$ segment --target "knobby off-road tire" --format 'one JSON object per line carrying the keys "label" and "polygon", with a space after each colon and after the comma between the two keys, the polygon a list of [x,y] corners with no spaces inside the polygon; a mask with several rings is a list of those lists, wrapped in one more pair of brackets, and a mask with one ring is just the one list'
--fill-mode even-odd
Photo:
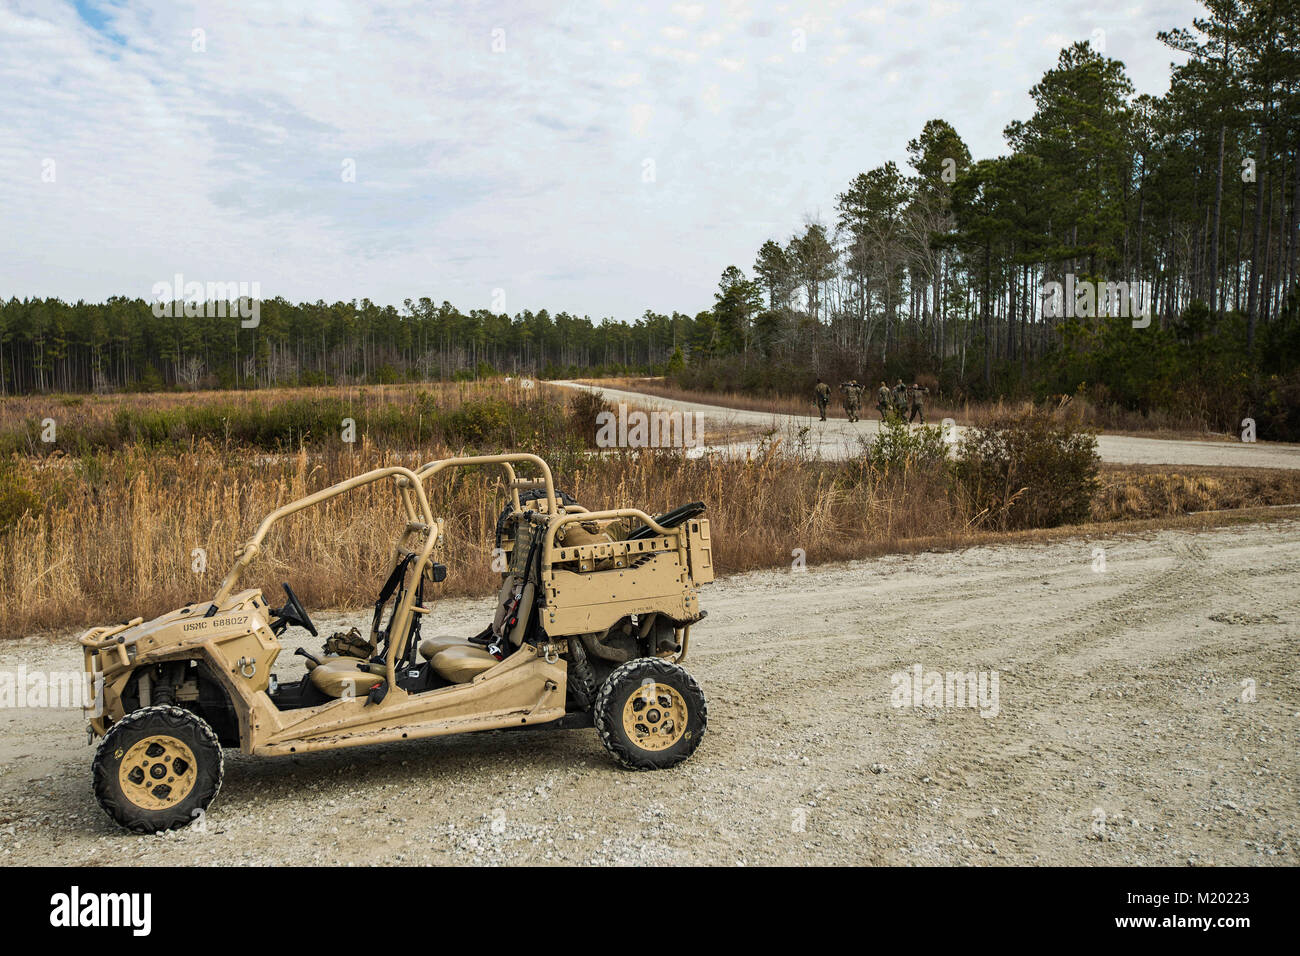
{"label": "knobby off-road tire", "polygon": [[165,705],[137,709],[112,726],[98,748],[92,766],[95,796],[100,806],[117,824],[139,833],[153,833],[188,826],[212,802],[221,787],[224,771],[223,751],[216,734],[206,722],[193,713],[177,706]]}
{"label": "knobby off-road tire", "polygon": [[638,658],[623,664],[610,673],[598,692],[593,713],[594,724],[603,745],[624,767],[640,770],[666,769],[688,758],[700,744],[707,726],[707,702],[698,684],[681,666],[659,658]]}
{"label": "knobby off-road tire", "polygon": [[595,671],[579,638],[575,636],[568,639],[567,688],[570,702],[581,711],[588,711],[593,704],[598,690]]}

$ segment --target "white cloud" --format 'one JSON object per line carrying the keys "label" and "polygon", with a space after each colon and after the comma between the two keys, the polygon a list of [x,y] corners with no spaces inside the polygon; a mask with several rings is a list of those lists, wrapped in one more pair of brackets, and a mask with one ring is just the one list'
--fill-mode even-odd
{"label": "white cloud", "polygon": [[643,137],[647,135],[649,127],[654,115],[654,108],[648,103],[637,103],[632,106],[629,113],[631,131],[634,136]]}

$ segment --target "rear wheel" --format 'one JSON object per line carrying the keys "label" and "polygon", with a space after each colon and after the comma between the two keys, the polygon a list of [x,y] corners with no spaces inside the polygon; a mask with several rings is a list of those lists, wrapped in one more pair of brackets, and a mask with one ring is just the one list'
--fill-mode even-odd
{"label": "rear wheel", "polygon": [[596,697],[598,686],[595,671],[579,638],[575,636],[568,639],[567,664],[567,682],[568,698],[572,708],[582,712],[590,709]]}
{"label": "rear wheel", "polygon": [[95,796],[100,805],[119,825],[140,833],[152,833],[183,827],[193,822],[215,798],[221,784],[224,770],[223,751],[214,730],[197,715],[174,705],[146,707],[131,713],[112,726],[98,748],[92,767]]}
{"label": "rear wheel", "polygon": [[639,658],[621,665],[611,672],[601,687],[594,706],[594,723],[603,745],[625,767],[644,770],[665,769],[683,761],[698,747],[707,726],[707,703],[699,686],[683,667],[659,658]]}

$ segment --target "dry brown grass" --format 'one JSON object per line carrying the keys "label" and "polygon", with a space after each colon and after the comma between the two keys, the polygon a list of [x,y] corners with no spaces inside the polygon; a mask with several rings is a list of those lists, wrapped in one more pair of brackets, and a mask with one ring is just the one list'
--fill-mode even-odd
{"label": "dry brown grass", "polygon": [[[176,456],[135,452],[79,462],[13,462],[10,475],[40,491],[44,514],[25,517],[0,538],[0,633],[7,636],[153,614],[212,595],[240,544],[266,513],[287,502],[367,469],[397,463],[416,465],[426,456],[363,449],[265,459],[227,455],[208,447]],[[887,476],[870,474],[861,463],[808,464],[775,453],[748,462],[627,454],[588,457],[556,475],[559,484],[591,508],[631,505],[659,512],[696,498],[709,504],[720,571],[731,572],[789,565],[797,547],[815,564],[892,551],[963,546],[991,537],[970,530],[970,516],[938,476],[903,469]],[[373,600],[383,578],[395,529],[395,497],[389,485],[361,490],[285,521],[269,540],[266,557],[249,580],[278,596],[280,580],[289,580],[311,607],[360,607]],[[1105,471],[1095,511],[1099,521],[1167,518],[1188,511],[1300,501],[1300,475],[1244,470],[1239,474],[1175,474],[1113,469]],[[468,472],[448,486],[431,489],[435,511],[449,519],[446,560],[452,571],[441,592],[445,596],[487,594],[493,586],[490,559],[492,529],[505,495],[490,472]],[[207,571],[192,571],[197,547],[207,552]]]}
{"label": "dry brown grass", "polygon": [[[415,465],[432,456],[388,452],[366,447],[349,452],[260,457],[225,454],[208,446],[177,455],[137,451],[82,460],[14,460],[8,478],[37,491],[43,513],[25,516],[0,537],[0,635],[9,636],[157,613],[211,596],[242,543],[264,515],[280,505],[368,469],[396,463]],[[789,563],[792,549],[803,548],[811,563],[857,556],[869,542],[887,548],[897,538],[942,535],[963,521],[956,507],[926,493],[927,476],[902,474],[877,482],[863,482],[842,466],[812,467],[778,454],[743,462],[649,454],[589,455],[556,474],[558,483],[590,508],[632,505],[656,513],[699,498],[709,504],[720,570],[737,571]],[[396,497],[388,485],[363,489],[286,520],[268,541],[265,557],[248,581],[278,595],[280,580],[289,580],[311,607],[359,607],[373,600],[383,579],[396,526]],[[445,560],[452,569],[442,595],[486,594],[491,589],[490,552],[495,519],[505,499],[493,472],[468,472],[448,486],[431,489],[434,509],[449,520]],[[197,574],[192,567],[197,548],[206,552],[206,570]]]}
{"label": "dry brown grass", "polygon": [[[1209,431],[1189,416],[1181,417],[1157,411],[1146,414],[1111,406],[1098,406],[1082,395],[1058,397],[1050,406],[1057,418],[1103,433],[1147,438],[1210,441],[1240,441],[1238,436]],[[936,408],[935,416],[953,417],[958,424],[980,426],[1009,414],[1020,414],[1036,406],[1030,401],[997,399],[993,401],[976,403],[967,402],[956,408]]]}
{"label": "dry brown grass", "polygon": [[[365,470],[391,464],[415,465],[450,452],[439,447],[405,451],[378,448],[363,439],[350,449],[339,446],[285,455],[259,454],[198,443],[188,450],[136,448],[81,457],[15,455],[0,465],[0,482],[18,511],[0,519],[0,637],[158,615],[175,606],[212,596],[237,548],[273,508]],[[746,462],[711,457],[692,461],[672,453],[586,453],[571,447],[553,459],[558,484],[590,508],[633,506],[657,513],[697,498],[706,502],[713,525],[717,566],[722,573],[791,565],[795,548],[812,564],[896,551],[959,547],[1016,537],[975,529],[970,510],[940,470],[902,467],[879,473],[863,460],[819,463],[771,449]],[[372,602],[385,575],[397,523],[396,498],[389,484],[358,491],[286,520],[268,539],[265,557],[246,580],[278,600],[280,580],[289,580],[311,608],[357,608]],[[1107,466],[1092,505],[1095,524],[1049,533],[1075,533],[1137,522],[1133,527],[1185,522],[1184,512],[1300,503],[1300,472],[1268,470]],[[434,511],[448,519],[445,596],[488,594],[495,581],[489,562],[494,523],[505,498],[495,473],[471,471],[430,490]],[[206,552],[206,570],[194,571],[195,548]],[[193,396],[145,396],[140,401],[194,400]],[[490,386],[444,387],[473,395]]]}
{"label": "dry brown grass", "polygon": [[100,424],[112,420],[119,410],[162,411],[208,405],[240,407],[304,400],[342,399],[363,412],[395,407],[404,409],[414,406],[421,392],[429,394],[442,409],[454,410],[467,402],[497,399],[515,401],[524,390],[518,380],[489,379],[480,381],[379,385],[302,387],[289,388],[129,393],[99,395],[63,394],[57,393],[4,398],[0,403],[0,432],[16,429],[29,419],[53,417],[61,428]]}
{"label": "dry brown grass", "polygon": [[1201,512],[1300,504],[1300,471],[1279,469],[1182,467],[1170,472],[1172,466],[1130,465],[1105,467],[1102,471],[1100,487],[1094,497],[1092,513],[1095,521],[1129,520],[1170,517]]}

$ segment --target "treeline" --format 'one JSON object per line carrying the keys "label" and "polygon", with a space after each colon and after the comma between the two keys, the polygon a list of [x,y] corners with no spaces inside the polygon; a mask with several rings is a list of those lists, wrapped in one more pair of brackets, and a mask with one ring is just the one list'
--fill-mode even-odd
{"label": "treeline", "polygon": [[479,309],[464,314],[446,301],[437,306],[430,298],[406,301],[402,309],[368,301],[294,304],[280,298],[260,301],[256,314],[244,319],[233,303],[197,301],[167,303],[165,309],[148,300],[114,297],[103,303],[67,303],[55,298],[0,301],[0,394],[248,387],[453,380],[522,372],[549,377],[663,369],[676,349],[690,342],[695,321],[683,315],[646,314],[632,324],[560,313],[524,311],[512,317]]}
{"label": "treeline", "polygon": [[680,374],[683,385],[749,389],[773,382],[810,383],[810,374],[934,376],[949,389],[974,395],[1073,392],[1085,384],[1132,408],[1195,406],[1220,426],[1286,392],[1300,398],[1300,340],[1297,336],[1297,212],[1300,204],[1300,9],[1298,0],[1209,0],[1205,17],[1159,36],[1171,48],[1189,54],[1164,97],[1135,96],[1123,64],[1085,43],[1072,44],[1031,90],[1035,112],[1006,126],[1007,155],[975,161],[955,127],[941,119],[930,120],[907,146],[908,170],[887,163],[856,176],[837,197],[834,223],[810,222],[786,241],[768,240],[758,251],[750,275],[731,265],[720,278],[705,361]]}

